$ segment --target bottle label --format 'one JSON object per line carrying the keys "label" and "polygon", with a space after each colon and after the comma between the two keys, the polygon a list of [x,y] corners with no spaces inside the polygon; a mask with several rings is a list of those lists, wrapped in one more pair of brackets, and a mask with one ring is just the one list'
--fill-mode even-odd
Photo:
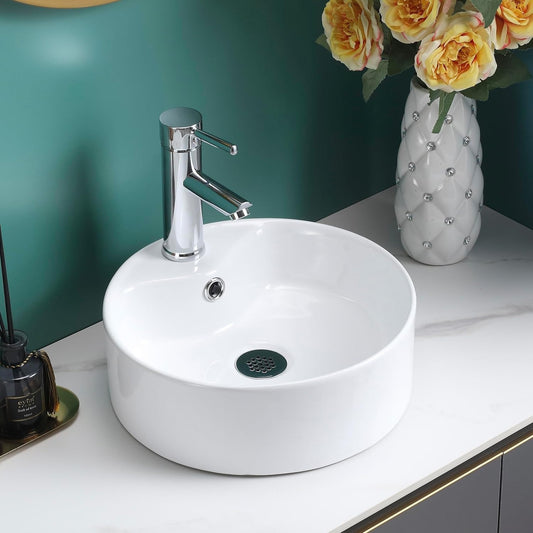
{"label": "bottle label", "polygon": [[43,397],[41,389],[38,389],[37,391],[21,397],[6,397],[7,417],[8,421],[13,422],[24,422],[38,417],[43,412]]}

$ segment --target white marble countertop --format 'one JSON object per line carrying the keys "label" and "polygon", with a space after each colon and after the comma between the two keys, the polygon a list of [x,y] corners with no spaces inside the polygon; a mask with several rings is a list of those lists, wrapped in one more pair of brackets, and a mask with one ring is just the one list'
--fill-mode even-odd
{"label": "white marble countertop", "polygon": [[109,400],[101,323],[46,347],[54,364],[58,384],[74,391],[81,401],[79,416],[70,427],[0,460],[1,531],[169,533],[224,532],[238,533],[339,532],[356,523],[533,421],[533,232],[485,207],[481,236],[467,260],[453,266],[431,267],[415,263],[402,252],[392,210],[393,190],[388,190],[325,219],[327,223],[349,229],[372,239],[396,255],[411,274],[418,297],[413,398],[404,418],[386,438],[370,449],[341,463],[306,473],[265,477],[235,477],[206,473],[177,465],[157,456],[131,438],[116,419]]}

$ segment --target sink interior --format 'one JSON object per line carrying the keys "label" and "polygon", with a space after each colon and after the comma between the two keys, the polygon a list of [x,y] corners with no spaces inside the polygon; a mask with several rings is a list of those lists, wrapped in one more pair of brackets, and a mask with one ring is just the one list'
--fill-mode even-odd
{"label": "sink interior", "polygon": [[[409,283],[399,283],[394,263],[380,265],[379,258],[385,251],[363,238],[354,238],[350,246],[339,246],[339,229],[331,232],[308,229],[295,236],[282,231],[279,224],[259,221],[254,223],[213,224],[206,236],[207,252],[196,264],[179,264],[161,260],[160,243],[154,243],[135,255],[135,261],[122,267],[121,296],[114,301],[115,310],[112,328],[118,332],[122,349],[150,368],[172,377],[202,384],[243,387],[265,386],[317,378],[360,363],[386,346],[399,333],[410,312]],[[252,379],[236,370],[236,361],[243,353],[259,349],[275,351],[287,360],[287,369],[268,382]],[[204,288],[212,277],[221,277],[225,284],[224,293],[215,302],[204,299]]]}

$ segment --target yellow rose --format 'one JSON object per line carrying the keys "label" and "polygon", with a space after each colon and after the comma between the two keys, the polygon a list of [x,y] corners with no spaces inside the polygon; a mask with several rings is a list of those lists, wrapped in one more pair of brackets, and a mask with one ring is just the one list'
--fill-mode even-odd
{"label": "yellow rose", "polygon": [[322,22],[329,47],[334,58],[344,64],[351,70],[362,70],[366,67],[376,69],[381,60],[381,55],[383,51],[383,34],[377,13],[373,8],[371,0],[330,0],[325,6],[322,16]]}
{"label": "yellow rose", "polygon": [[509,48],[514,49],[521,45],[529,43],[533,37],[533,0],[502,0],[502,1],[496,13],[495,18],[490,27],[493,41],[497,50]]}
{"label": "yellow rose", "polygon": [[393,37],[403,43],[412,43],[420,41],[425,37],[432,33],[439,18],[442,14],[446,14],[455,2],[451,0],[381,0],[380,13],[384,23],[388,26],[392,33]]}
{"label": "yellow rose", "polygon": [[460,91],[472,87],[481,81],[493,75],[497,67],[488,30],[484,26],[483,17],[477,12],[459,12],[450,17],[444,17],[437,25],[434,35],[427,36],[422,41],[418,52],[415,58],[415,69],[419,78],[431,89],[435,90],[440,89],[446,92]]}

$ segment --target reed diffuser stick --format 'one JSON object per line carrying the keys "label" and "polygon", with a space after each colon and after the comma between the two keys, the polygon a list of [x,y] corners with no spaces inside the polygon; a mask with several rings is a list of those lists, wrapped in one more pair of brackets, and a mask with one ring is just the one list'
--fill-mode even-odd
{"label": "reed diffuser stick", "polygon": [[[4,249],[3,240],[1,226],[0,227],[0,257],[4,294],[5,307],[7,319],[7,330],[8,334],[7,343],[12,344],[15,342],[13,320],[8,283]],[[5,328],[4,333],[5,335]]]}
{"label": "reed diffuser stick", "polygon": [[0,312],[0,339],[5,343],[7,343],[6,332],[6,330],[2,316]]}

